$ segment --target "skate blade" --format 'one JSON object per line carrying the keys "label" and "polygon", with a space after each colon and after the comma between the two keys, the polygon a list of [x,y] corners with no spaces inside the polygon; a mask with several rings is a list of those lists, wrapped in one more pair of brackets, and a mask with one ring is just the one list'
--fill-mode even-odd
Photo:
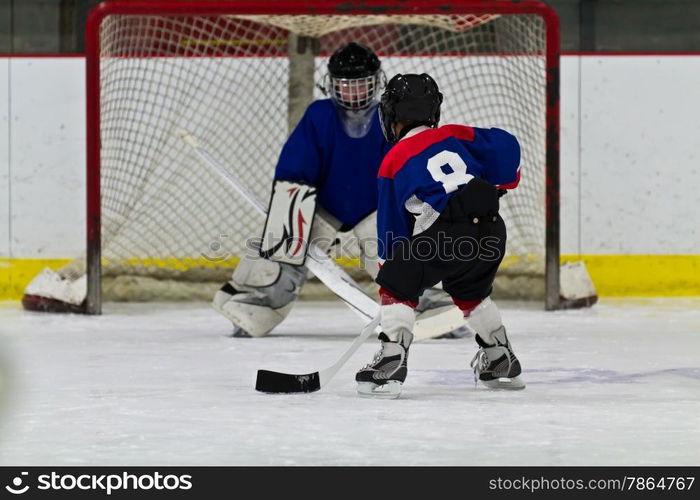
{"label": "skate blade", "polygon": [[490,389],[509,390],[520,390],[526,388],[524,381],[518,376],[511,378],[502,378],[486,381],[481,380],[482,384]]}
{"label": "skate blade", "polygon": [[362,397],[374,398],[395,399],[400,396],[402,383],[398,381],[390,381],[385,384],[380,385],[369,382],[358,382],[357,389],[358,394]]}

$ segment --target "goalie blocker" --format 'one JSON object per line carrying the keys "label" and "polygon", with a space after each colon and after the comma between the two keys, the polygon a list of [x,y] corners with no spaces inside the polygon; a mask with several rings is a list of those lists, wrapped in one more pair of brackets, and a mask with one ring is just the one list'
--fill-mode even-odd
{"label": "goalie blocker", "polygon": [[297,266],[304,265],[308,250],[310,233],[316,209],[316,187],[311,185],[292,181],[280,180],[274,180],[271,198],[259,253],[262,258]]}

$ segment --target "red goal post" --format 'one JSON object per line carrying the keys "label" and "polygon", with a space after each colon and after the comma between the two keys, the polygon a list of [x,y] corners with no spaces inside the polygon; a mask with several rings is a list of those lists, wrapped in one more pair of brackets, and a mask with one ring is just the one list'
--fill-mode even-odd
{"label": "red goal post", "polygon": [[[532,163],[523,166],[523,178],[527,179],[529,170],[541,169],[542,194],[533,195],[532,207],[523,203],[522,216],[514,207],[512,219],[536,217],[528,214],[541,210],[541,255],[537,253],[534,258],[542,259],[545,308],[556,309],[559,303],[559,29],[557,16],[550,7],[540,1],[480,1],[454,0],[445,4],[429,1],[304,1],[276,0],[271,1],[200,2],[118,1],[101,4],[91,11],[87,24],[86,39],[87,116],[87,249],[86,268],[88,287],[86,313],[99,314],[101,310],[101,284],[104,266],[119,260],[126,262],[153,262],[163,256],[128,255],[129,243],[124,235],[128,232],[135,248],[159,231],[174,241],[182,240],[179,234],[167,235],[172,221],[161,227],[145,222],[138,229],[128,228],[131,218],[141,217],[154,218],[152,206],[126,193],[126,199],[112,199],[108,222],[119,225],[120,229],[109,228],[111,238],[118,232],[119,253],[105,254],[103,249],[113,241],[103,242],[105,197],[108,191],[123,194],[121,190],[139,189],[153,197],[189,198],[199,187],[198,181],[182,180],[174,167],[153,189],[146,184],[155,178],[154,172],[136,173],[126,171],[136,164],[127,150],[124,158],[115,160],[115,154],[123,150],[156,147],[153,140],[143,141],[134,130],[128,130],[129,120],[143,120],[138,115],[140,105],[144,114],[155,113],[158,105],[167,106],[168,91],[176,93],[184,91],[172,86],[169,79],[184,80],[185,76],[176,73],[168,65],[177,63],[183,71],[202,71],[202,78],[190,78],[184,85],[194,87],[190,100],[201,99],[201,106],[210,106],[212,121],[220,111],[212,96],[203,97],[202,93],[219,94],[221,89],[203,89],[207,82],[202,80],[209,70],[206,66],[211,61],[239,57],[251,64],[253,58],[281,58],[288,50],[289,43],[281,38],[286,33],[292,34],[295,19],[310,18],[309,22],[326,17],[344,21],[337,30],[348,36],[364,36],[371,41],[381,37],[377,26],[393,28],[395,37],[404,37],[406,47],[420,47],[414,57],[437,64],[459,65],[461,59],[472,61],[478,59],[484,62],[483,84],[496,86],[502,71],[498,68],[516,60],[533,60],[533,74],[519,82],[513,80],[511,70],[503,70],[505,83],[501,92],[520,92],[519,86],[532,88],[532,102],[516,95],[512,101],[500,101],[484,90],[484,102],[469,102],[471,94],[461,97],[460,86],[475,86],[475,76],[465,70],[463,76],[446,85],[438,78],[438,82],[446,95],[443,116],[448,119],[450,109],[461,108],[463,120],[469,120],[470,110],[491,106],[495,108],[469,125],[508,127],[511,117],[490,120],[487,115],[499,116],[499,102],[503,108],[531,107],[539,114],[534,119],[523,112],[523,128],[537,128],[537,138],[533,139],[533,154],[526,159]],[[125,87],[108,88],[106,77],[131,81],[137,85],[140,77],[144,85],[152,86],[158,95],[151,100],[138,92],[139,104],[128,104],[122,111],[121,122],[110,122],[120,99],[127,99],[135,93]],[[444,28],[420,24],[420,16],[441,18],[457,26],[433,49],[423,49],[419,37],[433,37]],[[404,62],[413,56],[397,50],[395,46],[387,43],[386,47],[373,47],[383,61],[403,58]],[[471,42],[464,33],[477,31],[484,40],[499,38],[516,44],[515,49],[503,48],[504,52],[489,41]],[[263,94],[256,98],[240,96],[241,101],[247,100],[264,112],[270,104]],[[119,172],[124,173],[123,179],[107,173],[105,165],[120,163]],[[217,151],[216,134],[204,133],[205,140],[209,140],[217,153],[227,155],[226,151]],[[163,152],[145,152],[148,156],[144,163],[154,162],[167,153]],[[386,16],[384,20],[365,28],[361,24],[374,16]],[[221,158],[225,164],[232,164],[241,159],[240,153],[229,153],[230,157]],[[161,84],[151,78],[155,67],[164,67]],[[108,37],[124,37],[116,48],[104,45]],[[185,234],[201,225],[196,219],[185,222]],[[174,107],[184,112],[186,107],[179,100],[183,96],[173,95]],[[286,125],[281,133],[275,132],[275,146],[279,145],[287,133]],[[317,37],[301,33],[309,43],[329,36],[327,32]],[[131,40],[139,45],[136,55],[126,50]],[[251,183],[264,190],[270,187],[252,176]],[[322,47],[316,57],[323,59],[333,47]],[[531,251],[527,249],[522,256],[516,256],[515,260],[529,260]],[[508,34],[509,23],[524,33]],[[188,258],[185,252],[171,252],[182,260]],[[138,177],[134,188],[124,179]],[[219,217],[221,213],[200,213],[204,217]],[[525,238],[540,229],[524,229]],[[529,26],[530,19],[539,19],[536,29]],[[265,36],[257,37],[250,30],[252,26]],[[171,210],[168,206],[160,215],[166,219]],[[197,244],[206,246],[206,239],[198,236]],[[175,186],[167,184],[168,179],[184,184]],[[229,89],[231,99],[236,97],[236,89]],[[274,102],[275,109],[288,105]],[[517,40],[532,35],[532,41]],[[119,68],[110,68],[108,58]],[[470,71],[480,67],[470,62]],[[169,280],[177,270],[165,274]],[[137,37],[154,37],[150,42]],[[528,20],[524,22],[509,21],[516,18]],[[151,128],[148,124],[140,127],[141,131]],[[202,67],[191,63],[195,57]],[[187,167],[187,176],[196,167]],[[212,175],[205,173],[202,178],[212,179]],[[152,64],[157,60],[165,61],[162,65]],[[271,74],[269,83],[273,85],[275,76]],[[225,192],[221,199],[225,202],[229,197]],[[183,214],[195,209],[184,207]],[[261,147],[249,141],[251,148]],[[166,267],[161,262],[153,267]],[[399,24],[392,21],[403,17]],[[189,119],[178,116],[176,121]],[[205,199],[212,193],[202,193]],[[252,68],[251,74],[261,69]],[[264,168],[273,169],[274,163]],[[277,150],[270,158],[274,161]],[[246,237],[242,231],[238,238]],[[125,213],[115,213],[123,208]]]}

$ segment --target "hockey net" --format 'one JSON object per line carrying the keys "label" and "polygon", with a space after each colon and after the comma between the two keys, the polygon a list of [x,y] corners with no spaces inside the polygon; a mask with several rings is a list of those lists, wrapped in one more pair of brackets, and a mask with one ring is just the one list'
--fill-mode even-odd
{"label": "hockey net", "polygon": [[[487,2],[495,10],[484,13],[483,2],[455,2],[450,14],[421,13],[407,3],[409,14],[373,15],[361,10],[333,16],[334,6],[320,1],[315,15],[289,14],[293,2],[257,2],[257,11],[241,8],[239,3],[116,3],[90,17],[94,32],[88,42],[88,126],[99,124],[88,150],[88,239],[102,251],[77,260],[59,272],[62,277],[74,279],[85,274],[100,285],[105,300],[210,299],[217,287],[226,281],[243,253],[246,239],[261,235],[263,220],[238,194],[194,155],[178,134],[187,128],[209,152],[241,179],[260,200],[267,201],[278,154],[291,129],[312,99],[325,97],[315,84],[322,83],[328,57],[340,46],[352,40],[370,47],[379,55],[385,74],[427,72],[436,79],[444,96],[441,122],[503,128],[516,135],[522,146],[522,177],[519,187],[502,199],[502,212],[508,226],[508,250],[495,288],[496,294],[533,298],[543,298],[546,255],[547,71],[552,71],[552,60],[546,61],[546,20],[538,13],[509,2]],[[343,262],[352,268],[358,261],[348,257]],[[90,58],[97,58],[91,74]],[[550,193],[559,186],[550,181]]]}

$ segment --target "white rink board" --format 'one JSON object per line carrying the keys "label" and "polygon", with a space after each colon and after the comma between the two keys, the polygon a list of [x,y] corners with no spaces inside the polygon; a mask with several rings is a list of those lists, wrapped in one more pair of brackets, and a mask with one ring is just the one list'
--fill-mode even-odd
{"label": "white rink board", "polygon": [[11,126],[10,131],[12,166],[12,203],[11,208],[12,240],[10,244],[11,256],[17,258],[52,258],[75,257],[84,250],[85,232],[85,116],[84,61],[76,58],[58,59],[12,58],[11,63]]}
{"label": "white rink board", "polygon": [[584,218],[581,228],[582,253],[604,253],[697,254],[700,248],[697,210],[700,205],[700,149],[697,138],[700,134],[700,99],[688,97],[696,96],[700,87],[700,56],[611,57],[583,57],[581,71],[581,212]]}
{"label": "white rink board", "polygon": [[527,389],[517,392],[494,392],[475,388],[467,364],[477,349],[473,339],[429,341],[412,346],[408,378],[399,400],[367,400],[355,395],[354,372],[372,358],[378,343],[369,340],[324,389],[309,395],[264,395],[253,390],[257,368],[297,372],[314,371],[334,363],[359,331],[360,323],[343,304],[301,302],[273,335],[262,339],[235,339],[227,337],[231,325],[204,304],[174,305],[108,304],[104,317],[26,313],[16,304],[0,304],[0,343],[6,359],[13,360],[12,398],[0,432],[0,463],[8,465],[298,465],[696,465],[700,463],[700,335],[700,303],[697,299],[606,300],[588,310],[547,312],[514,304],[501,304],[505,324],[523,366]]}
{"label": "white rink board", "polygon": [[10,231],[10,171],[11,165],[10,160],[9,135],[9,116],[10,100],[8,80],[7,78],[9,63],[9,59],[4,59],[0,58],[0,259],[10,255],[9,235]]}
{"label": "white rink board", "polygon": [[560,242],[562,254],[580,254],[581,209],[580,204],[580,136],[579,117],[580,113],[579,86],[580,73],[579,69],[580,57],[561,57],[560,136]]}

